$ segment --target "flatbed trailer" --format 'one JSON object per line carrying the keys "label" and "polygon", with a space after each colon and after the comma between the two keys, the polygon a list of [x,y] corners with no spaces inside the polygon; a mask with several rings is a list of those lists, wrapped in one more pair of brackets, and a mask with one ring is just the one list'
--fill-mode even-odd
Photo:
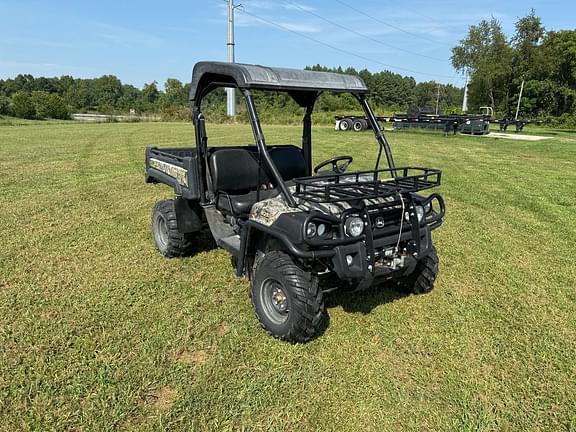
{"label": "flatbed trailer", "polygon": [[[422,114],[416,116],[412,116],[408,114],[395,114],[392,116],[377,116],[376,119],[382,123],[393,123],[394,130],[411,129],[425,129],[440,130],[446,133],[453,132],[459,132],[464,134],[481,135],[488,134],[491,116],[486,114],[470,115],[444,115]],[[368,119],[365,117],[353,115],[340,115],[335,117],[335,130],[344,131],[352,130],[358,132],[365,130],[370,129]]]}
{"label": "flatbed trailer", "polygon": [[500,132],[506,132],[509,126],[515,126],[515,133],[522,132],[526,124],[538,124],[538,125],[542,124],[542,121],[527,119],[502,118],[504,119],[498,119],[493,122],[499,124]]}

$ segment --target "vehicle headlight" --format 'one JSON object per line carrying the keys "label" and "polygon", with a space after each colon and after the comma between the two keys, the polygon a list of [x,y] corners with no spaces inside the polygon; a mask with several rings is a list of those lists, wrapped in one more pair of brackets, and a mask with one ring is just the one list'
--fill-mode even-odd
{"label": "vehicle headlight", "polygon": [[326,226],[325,224],[320,223],[317,227],[317,235],[319,236],[323,236],[326,232],[327,231]]}
{"label": "vehicle headlight", "polygon": [[315,236],[317,232],[317,228],[315,223],[311,222],[307,224],[306,229],[306,236],[310,238]]}
{"label": "vehicle headlight", "polygon": [[422,222],[423,218],[424,220],[425,211],[424,207],[420,206],[415,206],[415,211],[417,216],[418,222]]}
{"label": "vehicle headlight", "polygon": [[364,223],[361,218],[357,217],[351,217],[346,220],[345,225],[345,231],[348,236],[359,237],[363,233],[364,227]]}
{"label": "vehicle headlight", "polygon": [[425,215],[426,214],[427,214],[431,213],[432,209],[432,203],[430,202],[428,203],[424,206]]}

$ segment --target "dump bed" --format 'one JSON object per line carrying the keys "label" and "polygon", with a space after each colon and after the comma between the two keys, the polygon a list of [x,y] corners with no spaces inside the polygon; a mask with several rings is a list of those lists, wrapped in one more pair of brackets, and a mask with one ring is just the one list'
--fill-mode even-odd
{"label": "dump bed", "polygon": [[200,199],[200,179],[198,169],[198,156],[196,148],[165,148],[159,149],[155,147],[147,147],[145,155],[145,179],[147,183],[163,183],[173,187],[176,194],[188,199]]}

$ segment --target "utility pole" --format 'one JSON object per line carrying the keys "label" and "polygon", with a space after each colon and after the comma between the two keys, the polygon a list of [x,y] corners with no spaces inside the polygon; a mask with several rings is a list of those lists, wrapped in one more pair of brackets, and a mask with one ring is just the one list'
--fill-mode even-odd
{"label": "utility pole", "polygon": [[[234,26],[234,0],[228,0],[228,13],[227,46],[227,60],[230,64],[235,62],[235,57]],[[235,110],[235,88],[226,88],[227,96],[227,115],[233,117],[236,115]]]}
{"label": "utility pole", "polygon": [[437,93],[436,107],[435,114],[438,115],[439,109],[440,91],[441,84],[439,82],[438,86]]}
{"label": "utility pole", "polygon": [[463,100],[462,107],[462,112],[465,113],[468,111],[468,72],[466,72],[466,79],[465,83]]}
{"label": "utility pole", "polygon": [[520,91],[519,96],[516,113],[515,118],[515,120],[518,120],[520,106],[523,93],[523,92],[525,81],[523,80],[521,84],[521,88]]}

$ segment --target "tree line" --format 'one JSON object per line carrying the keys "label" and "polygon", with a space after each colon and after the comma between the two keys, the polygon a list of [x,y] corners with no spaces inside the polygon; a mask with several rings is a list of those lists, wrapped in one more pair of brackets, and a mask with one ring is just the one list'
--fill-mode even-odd
{"label": "tree line", "polygon": [[24,118],[67,118],[71,112],[85,113],[90,112],[105,114],[126,113],[132,110],[141,113],[155,113],[171,107],[178,107],[187,105],[189,85],[183,85],[179,80],[171,78],[165,81],[164,91],[160,91],[155,81],[145,85],[140,89],[132,85],[124,84],[115,75],[106,75],[93,79],[79,79],[68,76],[50,78],[42,77],[35,77],[29,74],[21,74],[12,79],[0,80],[0,114],[11,115]]}
{"label": "tree line", "polygon": [[[113,74],[91,79],[82,79],[65,76],[50,78],[21,74],[12,79],[0,80],[0,114],[32,119],[50,118],[67,119],[70,113],[86,113],[119,114],[133,110],[139,113],[156,113],[167,119],[188,119],[190,115],[188,105],[189,83],[184,84],[176,78],[168,78],[161,90],[155,81],[144,85],[141,89],[129,84],[125,84]],[[367,70],[356,71],[352,68],[332,68],[316,65],[305,69],[358,75],[364,79],[370,91],[371,102],[378,110],[404,112],[409,105],[417,105],[421,107],[435,107],[437,96],[440,95],[440,110],[453,112],[461,104],[463,90],[451,85],[440,85],[433,81],[417,83],[414,78],[403,76],[387,71],[373,73]],[[283,113],[290,115],[299,113],[297,105],[284,93],[258,92],[257,97],[261,113],[266,117],[279,119]],[[319,99],[315,109],[319,112],[346,112],[360,108],[352,96],[325,93]],[[215,91],[206,98],[206,110],[212,119],[224,121],[226,116],[226,99],[224,91]],[[238,99],[240,118],[244,115],[242,105]]]}
{"label": "tree line", "polygon": [[506,36],[499,21],[494,18],[487,20],[482,20],[479,24],[470,26],[467,36],[452,50],[452,63],[456,70],[469,75],[469,105],[472,110],[476,110],[481,106],[490,105],[502,116],[514,116],[523,82],[524,86],[520,107],[520,116],[537,118],[560,117],[560,121],[576,123],[574,112],[576,105],[576,30],[548,31],[533,9],[529,14],[517,20],[514,34],[510,37]]}

